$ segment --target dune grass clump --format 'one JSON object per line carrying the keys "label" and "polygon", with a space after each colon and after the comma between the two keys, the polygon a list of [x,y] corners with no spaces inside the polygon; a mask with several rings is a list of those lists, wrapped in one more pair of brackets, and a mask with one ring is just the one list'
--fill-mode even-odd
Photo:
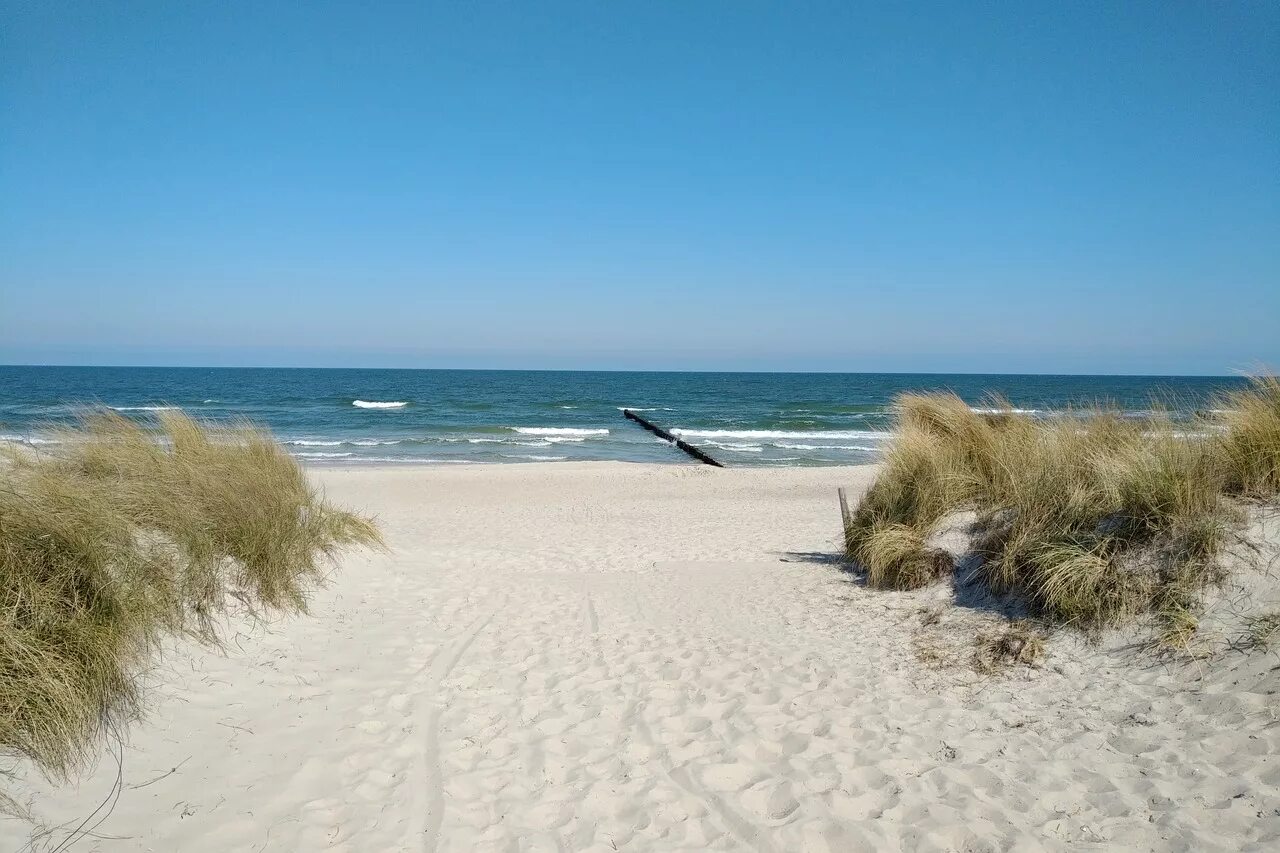
{"label": "dune grass clump", "polygon": [[61,453],[48,456],[14,452],[0,466],[0,751],[28,757],[50,775],[63,776],[87,757],[107,727],[129,720],[139,709],[138,677],[167,635],[190,634],[216,644],[215,621],[234,597],[257,612],[305,610],[308,594],[323,578],[324,561],[345,545],[379,545],[379,532],[369,520],[331,507],[311,488],[299,466],[269,436],[248,427],[213,428],[176,413],[164,413],[158,434],[118,415],[94,416],[62,436]]}
{"label": "dune grass clump", "polygon": [[1251,389],[1225,396],[1220,403],[1227,430],[1223,437],[1222,444],[1228,472],[1228,487],[1236,494],[1257,499],[1268,499],[1280,493],[1280,375],[1255,378]]}
{"label": "dune grass clump", "polygon": [[982,561],[978,576],[995,592],[1020,594],[1053,620],[1090,628],[1123,623],[1147,612],[1160,616],[1163,642],[1182,646],[1195,631],[1194,608],[1202,589],[1222,578],[1216,558],[1241,516],[1231,497],[1273,498],[1280,490],[1280,381],[1268,376],[1227,398],[1223,423],[1177,424],[1159,413],[1144,419],[1126,419],[1107,409],[1072,412],[1049,420],[1015,414],[1007,404],[993,400],[995,414],[978,413],[953,394],[910,394],[900,397],[899,434],[886,455],[880,474],[850,519],[846,532],[847,557],[864,567],[871,587],[904,589],[924,585],[945,572],[928,572],[924,566],[943,566],[927,545],[941,518],[961,510],[978,513],[974,546]]}

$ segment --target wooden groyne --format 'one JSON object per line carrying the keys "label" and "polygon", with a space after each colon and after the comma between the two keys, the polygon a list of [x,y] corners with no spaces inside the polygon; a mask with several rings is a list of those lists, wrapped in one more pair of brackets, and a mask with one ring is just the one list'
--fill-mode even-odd
{"label": "wooden groyne", "polygon": [[637,423],[642,427],[674,445],[687,454],[705,464],[719,468],[726,467],[700,449],[686,442],[662,428],[652,423],[628,409],[623,409],[624,417]]}

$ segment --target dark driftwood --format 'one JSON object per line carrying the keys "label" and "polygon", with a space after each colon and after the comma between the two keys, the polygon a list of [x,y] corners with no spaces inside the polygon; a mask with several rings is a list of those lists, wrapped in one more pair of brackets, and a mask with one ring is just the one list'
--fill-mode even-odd
{"label": "dark driftwood", "polygon": [[637,423],[647,430],[672,443],[681,450],[696,459],[710,466],[721,468],[726,467],[698,448],[686,442],[640,416],[630,410],[624,409],[623,413],[624,417]]}

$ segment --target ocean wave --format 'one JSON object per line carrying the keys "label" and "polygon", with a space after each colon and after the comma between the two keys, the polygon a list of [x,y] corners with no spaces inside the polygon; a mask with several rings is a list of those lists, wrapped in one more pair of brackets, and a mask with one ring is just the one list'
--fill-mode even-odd
{"label": "ocean wave", "polygon": [[825,445],[803,444],[780,442],[775,442],[770,445],[780,449],[801,450],[806,451],[829,450],[875,451],[881,449],[860,445]]}
{"label": "ocean wave", "polygon": [[1040,414],[1043,410],[1035,409],[1009,408],[979,407],[970,407],[970,411],[977,414],[999,415],[1004,414]]}
{"label": "ocean wave", "polygon": [[108,408],[118,412],[135,411],[170,411],[177,410],[181,407],[168,405],[162,406],[109,406]]}
{"label": "ocean wave", "polygon": [[0,437],[0,442],[7,443],[25,444],[30,446],[45,445],[56,445],[64,443],[59,440],[13,434],[2,434]]}
{"label": "ocean wave", "polygon": [[370,447],[396,445],[403,443],[404,439],[388,439],[384,440],[370,439],[354,439],[328,440],[306,438],[308,439],[291,439],[280,442],[288,446],[315,447],[335,447],[339,446]]}
{"label": "ocean wave", "polygon": [[757,444],[735,443],[726,442],[708,441],[703,444],[708,447],[726,450],[732,452],[741,452],[758,453],[763,452],[763,447]]}
{"label": "ocean wave", "polygon": [[353,455],[348,461],[353,465],[363,465],[373,463],[421,464],[487,464],[480,460],[427,458],[408,456],[373,456]]}
{"label": "ocean wave", "polygon": [[296,457],[306,457],[312,461],[319,463],[325,460],[346,463],[357,466],[375,463],[417,464],[486,464],[483,460],[426,458],[409,456],[367,456],[356,454],[318,454],[312,455],[297,453]]}
{"label": "ocean wave", "polygon": [[577,409],[579,406],[571,405],[561,405],[557,408],[568,410]]}
{"label": "ocean wave", "polygon": [[405,401],[376,401],[354,400],[351,404],[357,408],[370,409],[394,409],[403,408],[409,404]]}
{"label": "ocean wave", "polygon": [[706,430],[677,428],[670,431],[674,434],[687,439],[746,439],[773,440],[777,439],[818,440],[857,439],[886,440],[892,437],[892,433],[861,430],[803,431],[769,430]]}
{"label": "ocean wave", "polygon": [[571,437],[580,437],[604,435],[610,434],[610,430],[605,428],[582,428],[560,427],[510,427],[514,432],[524,435]]}
{"label": "ocean wave", "polygon": [[502,458],[513,459],[525,459],[533,461],[549,462],[552,461],[563,461],[569,458],[565,456],[551,456],[532,454],[502,454]]}

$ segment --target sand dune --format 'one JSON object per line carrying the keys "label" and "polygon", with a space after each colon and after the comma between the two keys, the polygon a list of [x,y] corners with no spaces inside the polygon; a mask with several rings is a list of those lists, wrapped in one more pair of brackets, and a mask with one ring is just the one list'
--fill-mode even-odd
{"label": "sand dune", "polygon": [[[334,469],[315,472],[334,500],[379,515],[393,552],[347,558],[306,619],[234,627],[226,655],[179,647],[156,673],[152,716],[129,731],[115,807],[75,849],[175,851],[783,851],[1080,849],[1207,850],[1269,849],[1280,840],[1280,661],[1276,653],[1228,654],[1211,664],[1159,666],[1112,641],[1093,648],[1066,634],[1053,638],[1042,668],[982,679],[966,668],[927,668],[911,651],[921,634],[920,607],[950,597],[945,587],[909,594],[866,591],[829,561],[839,527],[833,489],[866,485],[870,469],[713,470],[702,467],[567,463],[454,468]],[[40,842],[51,847],[108,795],[118,775],[114,757],[108,756],[70,790],[27,777],[33,814],[56,831]],[[957,637],[999,615],[964,606],[946,612],[938,626]],[[31,826],[0,822],[0,849],[20,849]]]}

